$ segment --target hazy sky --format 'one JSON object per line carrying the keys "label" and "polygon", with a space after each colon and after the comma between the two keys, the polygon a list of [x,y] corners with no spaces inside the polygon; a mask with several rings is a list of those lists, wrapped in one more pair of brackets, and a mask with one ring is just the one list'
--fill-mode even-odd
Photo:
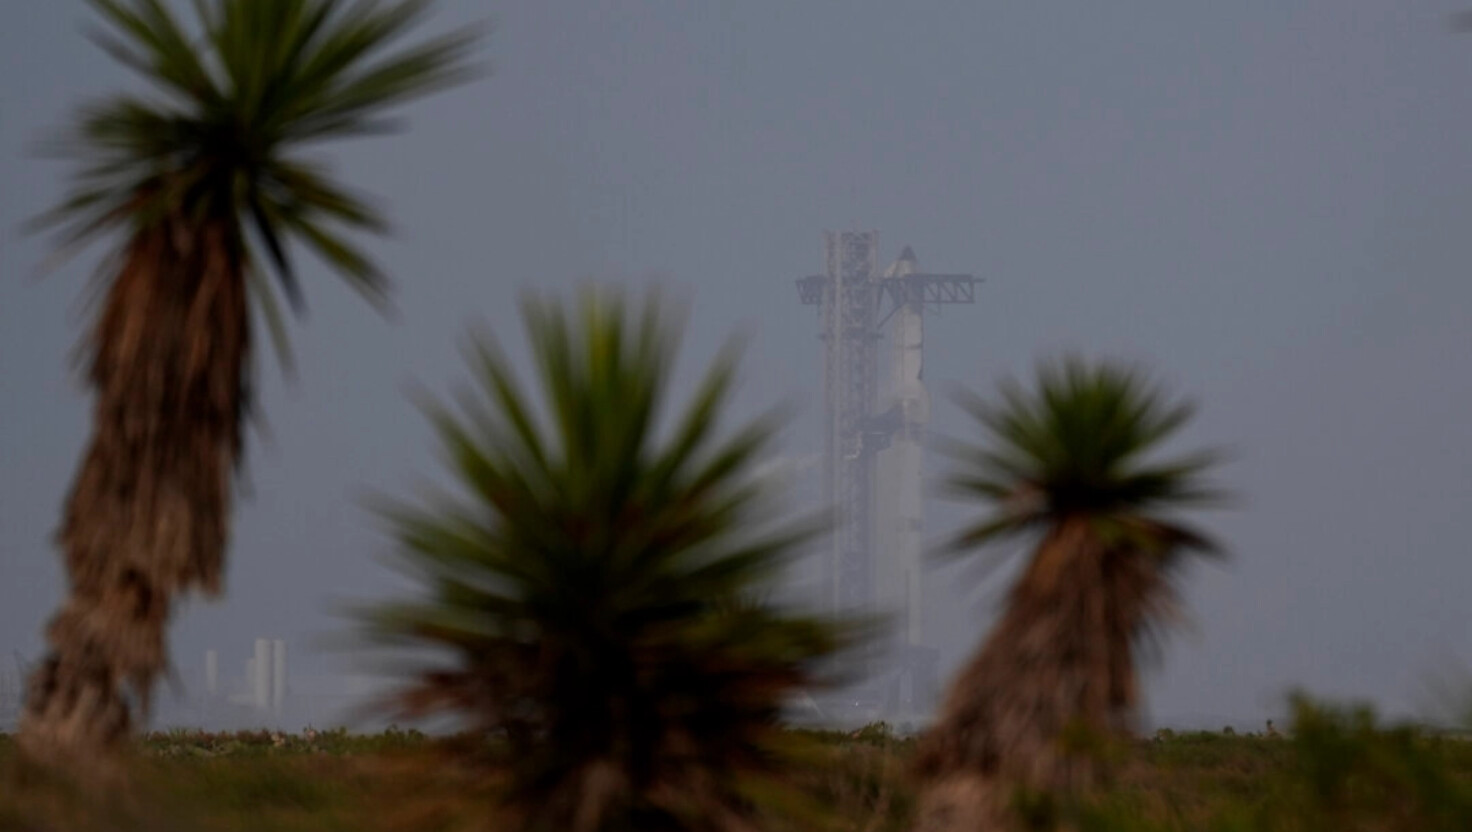
{"label": "hazy sky", "polygon": [[[1188,441],[1232,446],[1239,458],[1222,473],[1245,504],[1210,521],[1235,557],[1187,576],[1196,634],[1176,638],[1148,688],[1157,719],[1261,718],[1293,684],[1402,711],[1421,705],[1424,679],[1456,661],[1472,667],[1472,327],[1472,39],[1445,26],[1463,0],[1248,0],[1193,2],[584,2],[446,2],[436,28],[492,18],[492,77],[409,108],[410,132],[332,149],[341,176],[383,199],[398,227],[393,238],[370,244],[398,284],[399,319],[386,322],[315,263],[303,269],[312,314],[294,333],[300,382],[265,373],[270,440],[252,444],[251,496],[239,509],[224,602],[191,604],[172,631],[179,663],[188,670],[208,645],[243,660],[255,634],[302,639],[340,627],[330,603],[385,591],[397,581],[378,561],[386,545],[356,500],[365,489],[401,490],[435,468],[427,429],[402,392],[412,378],[441,391],[462,375],[455,342],[467,322],[483,317],[516,344],[515,293],[524,285],[567,286],[587,277],[664,278],[694,298],[687,359],[698,363],[733,328],[753,332],[744,391],[751,406],[792,395],[808,404],[787,445],[794,454],[817,450],[818,322],[797,300],[791,278],[820,270],[823,228],[879,229],[886,263],[908,242],[931,271],[969,271],[986,278],[977,307],[948,309],[927,328],[927,381],[984,387],[1064,348],[1142,360],[1203,405]],[[67,357],[79,333],[76,303],[95,257],[34,282],[45,241],[22,235],[20,222],[57,199],[64,169],[28,151],[80,101],[130,82],[79,31],[89,12],[79,0],[9,0],[0,6],[0,553],[0,656],[40,653],[39,629],[62,593],[51,533],[87,427],[86,401]],[[977,599],[938,581],[930,620],[951,664],[972,650],[985,618]],[[937,407],[937,429],[964,428],[952,407]],[[297,672],[311,672],[311,657],[294,654]]]}

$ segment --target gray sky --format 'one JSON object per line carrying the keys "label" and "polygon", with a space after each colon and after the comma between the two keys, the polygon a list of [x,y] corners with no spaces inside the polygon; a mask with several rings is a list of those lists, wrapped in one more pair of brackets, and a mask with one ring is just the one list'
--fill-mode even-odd
{"label": "gray sky", "polygon": [[[461,374],[455,338],[477,316],[516,339],[514,295],[523,284],[565,286],[585,277],[663,277],[693,294],[688,357],[698,363],[735,327],[753,332],[745,390],[752,405],[794,395],[809,405],[788,439],[794,454],[818,448],[816,316],[797,304],[791,278],[820,270],[823,228],[879,228],[886,261],[909,242],[926,268],[985,276],[978,307],[949,309],[929,325],[927,381],[983,387],[1065,347],[1142,360],[1203,405],[1189,441],[1233,446],[1239,457],[1223,474],[1246,504],[1209,522],[1234,550],[1234,561],[1187,576],[1197,633],[1176,639],[1149,687],[1157,719],[1260,718],[1293,685],[1403,711],[1421,704],[1424,679],[1455,661],[1472,667],[1472,419],[1472,328],[1472,144],[1472,41],[1444,25],[1461,0],[1237,0],[1231,3],[1055,2],[478,2],[447,2],[437,27],[491,17],[493,77],[410,108],[411,132],[333,149],[342,176],[386,201],[398,231],[372,247],[398,282],[399,320],[386,323],[315,264],[304,269],[312,315],[295,333],[300,383],[265,374],[271,441],[255,444],[249,468],[254,494],[239,510],[224,602],[190,605],[172,632],[183,667],[209,645],[243,659],[254,634],[301,638],[338,627],[327,605],[396,585],[376,560],[385,544],[355,499],[365,488],[400,490],[434,467],[428,433],[402,391],[411,378],[440,391]],[[46,249],[17,226],[58,196],[63,168],[27,154],[82,99],[128,82],[79,32],[88,12],[77,0],[9,0],[0,9],[0,652],[39,653],[39,629],[60,598],[60,576],[49,537],[86,430],[86,401],[66,359],[79,330],[75,303],[94,260],[82,259],[40,283],[30,280]],[[931,619],[952,664],[974,647],[984,619],[974,600],[940,582]],[[953,409],[940,406],[937,429],[962,428]]]}

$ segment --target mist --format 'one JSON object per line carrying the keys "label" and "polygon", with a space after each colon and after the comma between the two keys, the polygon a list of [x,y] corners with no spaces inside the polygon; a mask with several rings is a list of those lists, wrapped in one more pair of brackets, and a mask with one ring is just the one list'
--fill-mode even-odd
{"label": "mist", "polygon": [[[298,364],[291,380],[263,355],[262,426],[252,435],[222,600],[191,600],[170,631],[178,684],[162,692],[155,725],[331,724],[380,687],[362,653],[342,646],[342,604],[408,591],[383,561],[388,545],[362,499],[437,476],[430,430],[406,394],[411,384],[446,393],[461,376],[460,334],[480,321],[524,364],[515,299],[523,287],[565,289],[590,279],[666,285],[691,302],[679,378],[691,381],[733,332],[745,334],[741,412],[785,401],[798,405],[783,442],[794,490],[819,509],[815,462],[823,444],[820,328],[793,281],[823,271],[823,230],[878,230],[881,267],[912,245],[926,270],[976,275],[976,304],[926,313],[925,370],[934,433],[973,431],[946,393],[962,385],[982,393],[1066,350],[1138,361],[1202,409],[1180,441],[1233,451],[1221,479],[1243,502],[1200,519],[1232,552],[1228,562],[1191,569],[1183,584],[1194,627],[1172,639],[1147,681],[1150,722],[1178,726],[1256,725],[1283,711],[1288,690],[1371,702],[1392,715],[1424,712],[1430,682],[1450,668],[1471,666],[1472,512],[1471,354],[1472,160],[1464,139],[1472,130],[1472,41],[1446,26],[1456,2],[1401,4],[1356,0],[1211,5],[934,3],[918,9],[874,2],[752,3],[689,8],[654,2],[502,3],[444,2],[441,27],[493,21],[488,78],[409,107],[404,135],[332,149],[342,177],[383,201],[396,233],[371,247],[395,283],[396,313],[386,321],[316,262],[301,267],[310,313],[291,333]],[[84,319],[78,302],[100,251],[34,279],[49,249],[21,223],[59,198],[64,170],[33,152],[80,102],[130,84],[79,32],[88,12],[80,2],[7,3],[0,17],[0,402],[0,689],[42,651],[42,627],[64,592],[52,533],[88,427],[88,403],[70,358]],[[923,634],[938,651],[941,684],[983,636],[1008,573],[979,586],[937,566],[924,577]],[[290,686],[281,709],[210,710],[203,703],[206,651],[216,650],[222,695],[243,694],[257,638],[283,641]],[[942,540],[970,510],[932,496],[926,507],[926,539]],[[928,453],[927,476],[943,475],[947,459]]]}

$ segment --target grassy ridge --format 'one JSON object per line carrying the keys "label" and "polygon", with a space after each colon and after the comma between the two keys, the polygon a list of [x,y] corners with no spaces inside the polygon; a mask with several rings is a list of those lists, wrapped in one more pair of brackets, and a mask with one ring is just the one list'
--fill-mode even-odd
{"label": "grassy ridge", "polygon": [[[0,734],[0,831],[83,830],[457,830],[510,828],[494,809],[497,777],[472,762],[468,740],[434,740],[417,732],[394,731],[358,736],[341,731],[302,734],[176,732],[145,737],[130,768],[133,783],[125,799],[102,801],[19,771],[11,742]],[[1112,751],[1114,783],[1103,795],[1083,805],[1059,806],[1043,801],[1024,802],[1039,828],[1052,828],[1064,818],[1081,830],[1218,830],[1339,829],[1410,830],[1463,829],[1472,808],[1472,742],[1392,730],[1357,730],[1351,718],[1330,717],[1288,739],[1201,733],[1168,735]],[[914,742],[873,727],[853,734],[815,733],[823,759],[795,775],[813,804],[836,829],[882,831],[907,829],[913,812],[914,787],[905,773]],[[797,828],[773,821],[773,829]]]}

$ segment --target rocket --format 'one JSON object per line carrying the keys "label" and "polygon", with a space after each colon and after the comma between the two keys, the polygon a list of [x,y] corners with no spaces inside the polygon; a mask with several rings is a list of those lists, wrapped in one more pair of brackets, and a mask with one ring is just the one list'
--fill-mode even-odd
{"label": "rocket", "polygon": [[[898,423],[888,448],[879,455],[878,543],[878,588],[882,606],[896,616],[901,644],[921,645],[923,616],[922,575],[924,542],[923,467],[931,401],[923,379],[923,302],[917,297],[899,305],[891,319],[889,332],[887,406],[897,411]],[[919,272],[914,249],[906,245],[898,259],[885,270],[884,278],[902,278]]]}

